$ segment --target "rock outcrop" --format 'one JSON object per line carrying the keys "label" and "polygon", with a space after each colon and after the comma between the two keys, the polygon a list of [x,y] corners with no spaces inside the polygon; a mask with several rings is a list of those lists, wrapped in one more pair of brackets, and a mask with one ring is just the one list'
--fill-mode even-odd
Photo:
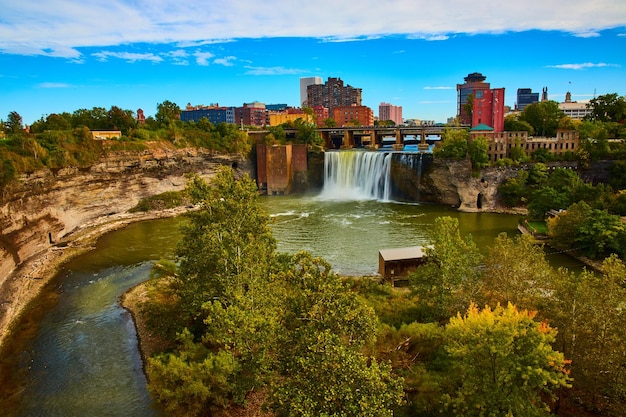
{"label": "rock outcrop", "polygon": [[17,273],[27,264],[36,260],[44,267],[44,256],[48,260],[58,257],[57,253],[70,250],[80,234],[97,226],[101,228],[107,223],[127,222],[142,215],[128,213],[141,199],[167,191],[179,191],[186,185],[186,173],[195,173],[206,179],[210,179],[219,165],[234,167],[238,175],[252,174],[252,164],[244,158],[230,155],[219,155],[203,149],[178,149],[158,144],[144,151],[110,152],[97,163],[87,168],[66,168],[54,171],[44,170],[22,175],[17,183],[4,189],[0,201],[0,334],[4,334],[10,322],[21,307],[33,297],[45,282],[43,274],[34,266],[28,269],[28,273]]}
{"label": "rock outcrop", "polygon": [[[398,193],[408,201],[424,202],[456,207],[462,211],[486,211],[493,212],[502,210],[499,200],[498,191],[498,186],[509,178],[517,176],[517,171],[509,168],[489,168],[481,170],[478,175],[474,174],[469,160],[444,160],[427,157],[421,162],[422,166],[416,168],[415,163],[408,163],[399,159],[392,162],[392,181]],[[421,171],[417,175],[416,170]]]}

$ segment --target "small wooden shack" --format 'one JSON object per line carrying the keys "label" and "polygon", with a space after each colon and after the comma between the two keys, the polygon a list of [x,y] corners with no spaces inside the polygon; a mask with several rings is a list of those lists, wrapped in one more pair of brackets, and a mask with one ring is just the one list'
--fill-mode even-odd
{"label": "small wooden shack", "polygon": [[379,252],[379,273],[385,280],[389,280],[393,283],[398,280],[404,280],[409,273],[416,270],[417,267],[425,262],[424,246],[414,246],[410,247],[387,249],[381,249]]}

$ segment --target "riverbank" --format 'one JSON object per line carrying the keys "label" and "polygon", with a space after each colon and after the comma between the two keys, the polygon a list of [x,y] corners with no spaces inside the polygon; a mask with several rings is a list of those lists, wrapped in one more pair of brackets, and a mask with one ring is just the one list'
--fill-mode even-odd
{"label": "riverbank", "polygon": [[44,287],[57,273],[66,262],[74,257],[93,249],[98,238],[109,232],[120,229],[132,223],[143,221],[178,216],[190,210],[186,206],[177,208],[150,212],[130,213],[129,212],[116,214],[96,219],[81,226],[51,247],[34,255],[20,265],[9,275],[4,284],[0,288],[0,352],[4,348],[21,316],[30,304],[41,292]]}

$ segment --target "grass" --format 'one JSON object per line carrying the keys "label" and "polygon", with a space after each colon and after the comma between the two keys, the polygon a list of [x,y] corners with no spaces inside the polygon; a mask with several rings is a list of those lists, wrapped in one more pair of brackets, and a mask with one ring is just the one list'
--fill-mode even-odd
{"label": "grass", "polygon": [[549,233],[549,229],[546,222],[544,221],[530,221],[526,223],[526,225],[531,232],[537,235],[546,235]]}

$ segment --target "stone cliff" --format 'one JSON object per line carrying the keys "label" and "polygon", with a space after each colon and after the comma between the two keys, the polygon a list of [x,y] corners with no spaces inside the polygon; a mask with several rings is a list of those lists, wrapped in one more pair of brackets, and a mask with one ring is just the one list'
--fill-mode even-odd
{"label": "stone cliff", "polygon": [[[434,160],[429,156],[422,161],[422,166],[416,169],[415,162],[409,163],[402,160],[393,160],[391,169],[392,181],[398,194],[408,201],[424,202],[452,206],[462,211],[486,211],[495,212],[504,210],[500,204],[498,194],[498,186],[507,179],[517,175],[517,171],[509,168],[489,168],[481,170],[478,175],[474,174],[469,160]],[[415,172],[419,170],[419,174]]]}
{"label": "stone cliff", "polygon": [[[186,183],[185,173],[195,173],[206,179],[210,179],[219,165],[227,165],[235,168],[238,175],[252,174],[252,164],[243,157],[219,155],[203,149],[177,149],[160,144],[151,146],[146,151],[110,152],[97,163],[87,168],[66,168],[54,171],[44,170],[22,175],[17,183],[4,189],[0,202],[0,340],[16,314],[39,290],[45,282],[45,275],[41,269],[61,252],[71,250],[79,236],[91,228],[106,229],[106,223],[128,222],[142,214],[132,215],[127,212],[142,199],[167,191],[177,191],[183,189]],[[31,265],[27,273],[21,270],[30,262],[38,265]]]}

